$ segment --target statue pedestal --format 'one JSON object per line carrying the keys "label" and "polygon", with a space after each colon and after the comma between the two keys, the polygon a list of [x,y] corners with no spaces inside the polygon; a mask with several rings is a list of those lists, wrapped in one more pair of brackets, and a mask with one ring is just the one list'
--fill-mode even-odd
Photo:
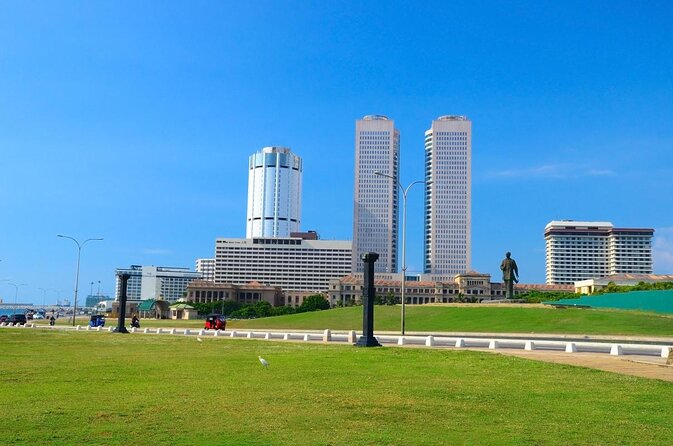
{"label": "statue pedestal", "polygon": [[360,336],[355,346],[362,347],[380,347],[382,346],[374,336],[369,337],[362,335],[364,336]]}

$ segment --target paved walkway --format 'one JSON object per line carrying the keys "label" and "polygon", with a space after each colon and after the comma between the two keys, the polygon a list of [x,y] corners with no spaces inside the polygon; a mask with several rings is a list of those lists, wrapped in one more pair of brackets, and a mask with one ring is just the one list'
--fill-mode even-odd
{"label": "paved walkway", "polygon": [[673,382],[673,365],[666,365],[666,358],[659,358],[648,356],[633,356],[625,357],[613,356],[590,353],[569,353],[533,350],[529,351],[508,349],[493,350],[476,349],[482,352],[486,351],[491,353],[515,356],[528,359],[591,368],[622,374]]}

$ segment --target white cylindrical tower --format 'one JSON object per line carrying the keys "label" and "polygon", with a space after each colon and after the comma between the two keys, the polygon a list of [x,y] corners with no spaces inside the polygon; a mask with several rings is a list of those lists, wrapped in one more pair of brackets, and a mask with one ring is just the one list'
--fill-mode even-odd
{"label": "white cylindrical tower", "polygon": [[261,151],[249,156],[249,177],[246,238],[263,237],[289,237],[291,232],[300,232],[301,204],[302,164],[301,158],[294,154],[289,148],[281,147],[264,147]]}

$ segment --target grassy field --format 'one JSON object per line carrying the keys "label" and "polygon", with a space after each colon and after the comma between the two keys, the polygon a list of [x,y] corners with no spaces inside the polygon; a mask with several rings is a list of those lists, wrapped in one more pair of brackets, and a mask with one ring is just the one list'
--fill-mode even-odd
{"label": "grassy field", "polygon": [[[406,329],[412,332],[460,332],[537,333],[615,335],[673,336],[673,316],[632,311],[588,309],[560,309],[536,306],[496,306],[490,305],[406,306]],[[233,320],[228,322],[227,328],[305,329],[362,330],[362,307],[349,307],[316,312],[249,320]],[[400,327],[400,306],[375,306],[375,331],[398,331]],[[203,327],[203,320],[182,321],[145,319],[141,321],[142,327]],[[116,319],[108,319],[107,324],[116,325]],[[58,324],[69,323],[64,319],[59,319]],[[86,324],[88,320],[82,319],[77,323]]]}
{"label": "grassy field", "polygon": [[[659,314],[630,311],[575,309],[557,309],[545,307],[536,307],[514,306],[510,307],[486,305],[482,306],[407,306],[406,311],[406,327],[409,332],[475,332],[554,333],[612,335],[640,335],[673,336],[673,317]],[[340,329],[362,329],[362,307],[350,307],[318,312],[252,320],[231,321],[230,326],[234,328],[251,328]],[[375,311],[375,329],[382,331],[398,331],[400,327],[400,306],[376,306]]]}
{"label": "grassy field", "polygon": [[[363,349],[347,346],[206,338],[200,343],[193,337],[0,329],[0,429],[4,444],[63,444],[147,445],[166,444],[211,445],[444,445],[467,444],[491,445],[669,444],[673,435],[673,384],[597,371],[478,352],[395,348]],[[256,356],[261,355],[272,364],[264,370]]]}

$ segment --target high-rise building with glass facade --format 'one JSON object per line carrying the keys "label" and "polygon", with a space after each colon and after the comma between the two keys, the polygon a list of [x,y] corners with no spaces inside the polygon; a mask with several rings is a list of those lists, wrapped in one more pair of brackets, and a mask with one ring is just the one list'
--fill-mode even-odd
{"label": "high-rise building with glass facade", "polygon": [[[392,273],[397,272],[399,197],[398,185],[399,181],[400,132],[394,127],[394,121],[382,115],[369,115],[356,121],[355,144],[355,161],[352,268],[353,272],[362,272],[364,267],[361,257],[363,253],[374,252],[379,253],[379,258],[375,265],[375,271]],[[375,175],[376,170],[388,176]]]}
{"label": "high-rise building with glass facade", "polygon": [[424,239],[424,273],[442,276],[451,276],[468,272],[471,267],[471,158],[472,122],[465,116],[446,115],[440,117],[433,121],[430,129],[425,132],[425,175],[426,185]]}
{"label": "high-rise building with glass facade", "polygon": [[260,151],[250,156],[249,161],[248,195],[247,214],[246,238],[261,237],[289,237],[291,232],[296,232],[300,231],[302,178],[302,160],[288,148],[280,147],[265,147]]}

